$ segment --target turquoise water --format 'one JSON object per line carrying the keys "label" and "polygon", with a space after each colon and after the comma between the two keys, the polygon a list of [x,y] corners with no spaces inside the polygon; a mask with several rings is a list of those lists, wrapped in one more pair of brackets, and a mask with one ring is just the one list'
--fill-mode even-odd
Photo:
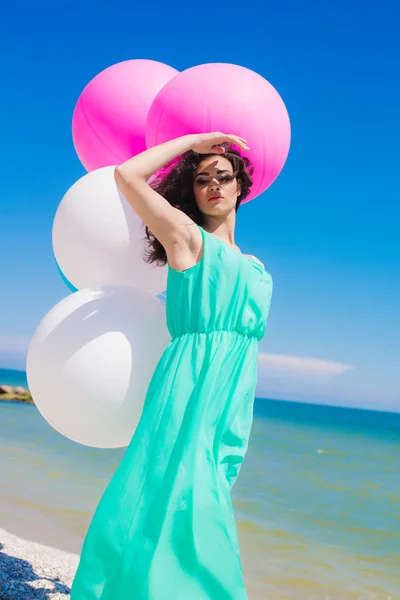
{"label": "turquoise water", "polygon": [[[241,473],[233,489],[233,499],[241,548],[243,568],[250,600],[400,600],[400,414],[338,408],[260,399],[255,402],[255,416],[249,448]],[[103,491],[122,457],[124,450],[105,450],[83,447],[62,437],[45,422],[33,405],[2,402],[0,406],[0,527],[24,537],[78,552],[90,518]],[[0,371],[0,384],[25,385],[24,374]]]}
{"label": "turquoise water", "polygon": [[26,373],[23,371],[14,370],[6,369],[0,369],[0,385],[20,386],[27,387],[27,382]]}

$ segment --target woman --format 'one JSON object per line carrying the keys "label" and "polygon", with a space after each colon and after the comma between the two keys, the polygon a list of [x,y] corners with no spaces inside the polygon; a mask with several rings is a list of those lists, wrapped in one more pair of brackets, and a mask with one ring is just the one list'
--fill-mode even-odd
{"label": "woman", "polygon": [[[236,528],[230,494],[246,452],[252,422],[257,370],[258,341],[264,336],[272,289],[272,278],[255,257],[242,254],[234,241],[236,211],[251,187],[251,165],[230,147],[233,143],[245,152],[248,148],[246,141],[238,136],[212,133],[181,137],[148,150],[126,162],[115,170],[116,183],[144,223],[151,246],[149,261],[168,262],[167,303],[167,324],[172,337],[156,368],[148,389],[141,419],[125,455],[99,503],[84,542],[79,566],[71,591],[71,600],[246,600]],[[155,172],[183,155],[164,178],[150,185],[146,182]]]}

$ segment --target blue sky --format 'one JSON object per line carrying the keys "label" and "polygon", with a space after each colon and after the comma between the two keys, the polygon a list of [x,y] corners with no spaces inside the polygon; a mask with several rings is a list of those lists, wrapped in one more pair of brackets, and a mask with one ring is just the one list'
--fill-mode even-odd
{"label": "blue sky", "polygon": [[400,87],[398,76],[399,37],[396,26],[400,10],[386,0],[375,5],[357,1],[328,3],[288,0],[263,5],[233,1],[216,5],[180,2],[168,3],[100,3],[93,0],[7,4],[0,25],[0,48],[3,59],[0,104],[1,157],[2,173],[0,201],[1,238],[0,274],[3,285],[0,316],[0,367],[24,368],[26,347],[38,323],[53,306],[69,293],[57,272],[51,242],[51,230],[56,209],[66,190],[85,173],[73,148],[71,133],[72,111],[83,88],[98,72],[115,63],[132,58],[149,58],[167,63],[180,70],[206,62],[228,62],[246,66],[262,74],[276,87],[286,103],[292,122],[292,144],[288,161],[280,177],[264,195],[243,206],[238,215],[236,241],[243,251],[260,257],[274,277],[274,292],[266,335],[260,346],[260,372],[258,394],[273,397],[400,410],[400,317],[399,169],[398,162]]}

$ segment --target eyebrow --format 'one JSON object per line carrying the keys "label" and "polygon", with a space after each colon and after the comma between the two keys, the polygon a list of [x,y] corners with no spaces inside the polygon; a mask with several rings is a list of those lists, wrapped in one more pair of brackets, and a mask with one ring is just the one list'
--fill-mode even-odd
{"label": "eyebrow", "polygon": [[[223,173],[226,172],[232,174],[228,169],[219,169],[218,171],[217,169],[217,174]],[[196,175],[196,177],[197,177],[201,175],[209,175],[209,172],[201,172]]]}

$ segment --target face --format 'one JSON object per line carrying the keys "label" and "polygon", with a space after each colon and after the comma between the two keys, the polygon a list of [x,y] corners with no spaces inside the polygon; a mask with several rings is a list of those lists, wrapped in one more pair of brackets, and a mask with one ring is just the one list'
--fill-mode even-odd
{"label": "face", "polygon": [[198,166],[195,173],[193,185],[193,189],[196,202],[199,209],[203,214],[216,215],[227,214],[236,208],[237,199],[240,194],[240,183],[233,175],[233,168],[229,160],[221,156],[211,156],[201,162]]}

